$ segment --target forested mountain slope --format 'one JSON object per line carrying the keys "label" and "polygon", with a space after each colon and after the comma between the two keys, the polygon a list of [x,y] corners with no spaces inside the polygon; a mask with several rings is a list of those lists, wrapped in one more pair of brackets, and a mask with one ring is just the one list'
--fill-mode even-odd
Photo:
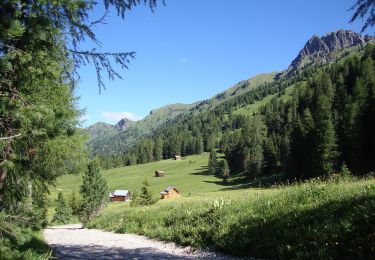
{"label": "forested mountain slope", "polygon": [[120,120],[115,126],[100,122],[87,127],[86,129],[89,133],[91,137],[88,145],[93,155],[102,154],[111,154],[126,150],[128,148],[143,136],[150,134],[155,129],[162,124],[169,120],[171,120],[180,114],[189,111],[195,104],[173,104],[152,110],[148,116],[141,120],[136,122],[125,118]]}
{"label": "forested mountain slope", "polygon": [[150,114],[143,119],[133,123],[125,129],[120,129],[108,124],[100,122],[94,124],[86,128],[91,137],[88,145],[90,148],[93,155],[104,154],[112,154],[125,151],[133,144],[142,137],[146,136],[163,124],[173,119],[177,116],[183,113],[199,113],[214,108],[220,104],[233,98],[249,91],[265,83],[272,82],[277,72],[271,72],[273,73],[260,74],[247,80],[242,81],[223,92],[209,99],[191,104],[171,104],[151,111]]}
{"label": "forested mountain slope", "polygon": [[[361,40],[360,44],[346,48],[333,50],[345,53],[333,62],[323,66],[320,59],[316,64],[309,64],[289,75],[278,75],[277,80],[265,80],[257,86],[244,93],[232,96],[212,107],[208,106],[214,102],[207,101],[196,104],[190,111],[180,114],[172,120],[166,121],[149,135],[133,141],[137,143],[129,149],[122,147],[115,147],[120,151],[111,155],[98,155],[104,168],[154,161],[180,154],[184,155],[197,154],[217,148],[224,153],[232,172],[245,172],[250,178],[277,173],[287,172],[289,177],[304,178],[330,174],[344,165],[359,173],[365,173],[373,168],[368,156],[374,155],[372,137],[366,132],[373,127],[370,120],[361,118],[373,116],[371,103],[373,92],[372,80],[374,76],[373,63],[373,48],[371,44],[366,48]],[[240,84],[226,92],[231,93],[240,88]],[[359,158],[359,153],[353,153],[353,151],[368,151]],[[114,151],[112,143],[108,150]],[[354,142],[358,147],[350,147]],[[207,109],[199,109],[206,105]],[[364,143],[363,138],[370,141]]]}

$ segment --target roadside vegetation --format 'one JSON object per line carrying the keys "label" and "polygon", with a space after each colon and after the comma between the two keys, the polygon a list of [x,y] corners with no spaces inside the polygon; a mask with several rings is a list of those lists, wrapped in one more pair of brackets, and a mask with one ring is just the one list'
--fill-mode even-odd
{"label": "roadside vegetation", "polygon": [[10,216],[0,212],[0,259],[48,259],[51,257],[52,253],[48,246],[44,241],[42,234],[42,226],[38,222],[36,217],[30,212],[22,216]]}
{"label": "roadside vegetation", "polygon": [[189,245],[200,248],[209,248],[235,255],[265,258],[342,259],[367,259],[375,254],[375,182],[373,178],[360,179],[356,180],[345,177],[334,177],[325,182],[315,179],[305,182],[263,190],[253,190],[211,193],[211,197],[194,197],[168,201],[163,201],[149,207],[133,208],[127,206],[115,205],[108,207],[101,216],[88,224],[89,228],[97,228],[120,233],[134,233],[165,241],[172,241],[185,246]]}

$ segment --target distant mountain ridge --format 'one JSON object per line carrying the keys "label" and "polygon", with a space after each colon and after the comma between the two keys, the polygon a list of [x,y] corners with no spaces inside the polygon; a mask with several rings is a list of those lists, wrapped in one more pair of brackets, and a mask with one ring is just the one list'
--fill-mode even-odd
{"label": "distant mountain ridge", "polygon": [[93,124],[88,127],[85,128],[85,129],[88,133],[90,137],[90,141],[93,140],[100,138],[103,136],[112,136],[116,134],[117,134],[117,130],[115,129],[113,125],[103,122],[98,122],[94,124]]}
{"label": "distant mountain ridge", "polygon": [[88,144],[91,148],[94,155],[104,153],[124,151],[128,148],[140,138],[149,134],[161,125],[175,118],[179,115],[185,113],[200,113],[200,112],[213,109],[220,104],[245,93],[264,84],[272,83],[279,80],[284,77],[290,77],[297,71],[307,66],[323,65],[327,63],[335,61],[343,57],[355,48],[363,46],[370,42],[374,42],[374,37],[368,35],[364,36],[358,33],[347,30],[339,30],[339,31],[328,33],[321,37],[315,35],[310,38],[287,69],[281,72],[275,72],[259,74],[246,80],[241,81],[231,87],[209,99],[196,102],[192,104],[171,104],[151,111],[150,114],[140,121],[135,122],[125,119],[120,120],[116,125],[111,127],[104,123],[97,123],[87,128],[92,137]]}
{"label": "distant mountain ridge", "polygon": [[287,70],[283,72],[281,76],[290,76],[297,70],[308,65],[322,65],[333,61],[341,58],[344,53],[340,53],[343,49],[347,49],[352,47],[363,46],[370,42],[373,42],[375,38],[369,35],[363,35],[350,30],[339,30],[337,31],[328,33],[321,37],[314,35],[308,40],[302,49],[297,56],[291,63]]}
{"label": "distant mountain ridge", "polygon": [[118,121],[114,127],[116,129],[119,131],[124,131],[134,124],[135,122],[129,119],[125,118],[124,118],[119,121]]}
{"label": "distant mountain ridge", "polygon": [[[86,128],[91,137],[87,145],[91,148],[91,154],[106,153],[110,150],[120,151],[125,149],[130,146],[139,138],[151,133],[156,128],[167,121],[173,119],[180,114],[189,111],[195,104],[182,104],[179,103],[167,105],[153,110],[144,119],[137,121],[133,121],[126,118],[121,119],[115,126],[101,122],[92,125]],[[110,145],[111,149],[107,149]]]}

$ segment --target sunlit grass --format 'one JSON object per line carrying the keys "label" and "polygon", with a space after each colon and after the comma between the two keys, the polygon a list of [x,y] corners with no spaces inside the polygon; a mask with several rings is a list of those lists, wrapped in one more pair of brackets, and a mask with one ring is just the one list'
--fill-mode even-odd
{"label": "sunlit grass", "polygon": [[315,180],[294,185],[261,190],[252,189],[210,193],[203,196],[188,197],[167,201],[160,201],[155,205],[148,207],[133,208],[123,204],[113,204],[106,209],[101,217],[91,222],[88,226],[123,233],[135,233],[166,241],[172,241],[182,245],[188,245],[204,248],[208,247],[232,254],[268,258],[338,258],[342,257],[365,258],[374,253],[374,242],[373,238],[375,218],[375,182],[372,178],[364,180],[333,180],[326,182]]}

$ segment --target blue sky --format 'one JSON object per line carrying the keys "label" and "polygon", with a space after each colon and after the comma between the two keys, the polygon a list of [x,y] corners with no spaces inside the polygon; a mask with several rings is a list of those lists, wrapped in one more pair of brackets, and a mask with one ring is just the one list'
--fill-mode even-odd
{"label": "blue sky", "polygon": [[[131,62],[129,70],[122,71],[123,80],[105,81],[107,89],[99,95],[95,71],[89,66],[80,69],[81,80],[76,94],[80,96],[79,107],[87,109],[83,127],[99,121],[114,123],[124,116],[134,120],[141,119],[153,109],[169,104],[178,103],[190,103],[209,98],[242,80],[263,72],[279,71],[285,69],[310,37],[315,34],[320,36],[339,29],[349,29],[360,32],[361,21],[348,25],[352,12],[347,11],[353,4],[355,0],[318,0],[312,1],[302,0],[274,1],[268,0],[257,1],[247,0],[166,0],[166,6],[160,5],[154,14],[145,6],[139,6],[127,14],[125,20],[117,17],[115,12],[111,12],[106,25],[100,25],[94,30],[102,44],[101,51],[137,51],[136,59]],[[103,15],[103,8],[99,6],[93,13],[93,18]],[[365,33],[374,34],[373,28]],[[81,48],[91,47],[88,45]]]}

